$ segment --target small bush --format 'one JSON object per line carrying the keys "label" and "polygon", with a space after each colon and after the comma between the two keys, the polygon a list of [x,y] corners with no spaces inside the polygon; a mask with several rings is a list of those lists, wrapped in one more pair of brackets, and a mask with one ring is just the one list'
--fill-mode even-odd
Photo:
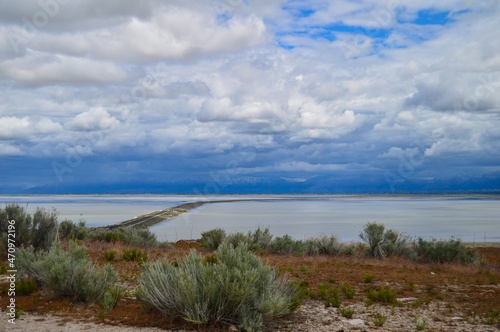
{"label": "small bush", "polygon": [[35,255],[33,247],[18,250],[16,259],[18,266],[18,273],[22,271],[52,291],[57,295],[65,297],[71,297],[78,301],[89,302],[99,300],[102,296],[113,284],[117,280],[117,276],[111,265],[108,264],[103,267],[99,267],[95,264],[91,263],[86,254],[86,248],[78,246],[74,241],[70,241],[69,252],[64,251],[60,243],[56,242],[51,248],[49,252],[41,252]]}
{"label": "small bush", "polygon": [[368,223],[364,226],[363,230],[358,236],[369,245],[369,255],[380,259],[392,255],[411,255],[411,248],[408,244],[408,237],[404,236],[393,230],[389,230],[385,231],[385,225],[374,222],[372,223]]}
{"label": "small bush", "polygon": [[346,246],[343,250],[343,253],[348,256],[351,256],[355,254],[356,252],[356,246],[354,245],[350,245]]}
{"label": "small bush", "polygon": [[26,278],[28,279],[22,279],[18,280],[15,284],[15,291],[16,295],[29,295],[33,293],[37,288],[36,281],[30,278]]}
{"label": "small bush", "polygon": [[415,318],[415,321],[417,330],[426,330],[428,326],[428,322],[424,317],[423,319]]}
{"label": "small bush", "polygon": [[336,286],[332,286],[324,283],[319,284],[318,297],[322,300],[325,305],[325,307],[329,307],[331,306],[339,308],[341,304],[341,302],[339,294],[338,289]]}
{"label": "small bush", "polygon": [[139,279],[139,286],[137,290],[137,298],[164,313],[172,313],[196,324],[204,324],[222,322],[238,325],[243,330],[257,330],[261,328],[264,318],[280,316],[288,313],[296,308],[299,302],[299,291],[285,279],[278,278],[278,274],[269,266],[263,264],[259,258],[250,252],[246,244],[240,245],[237,249],[225,243],[219,246],[217,253],[217,262],[213,264],[204,264],[204,258],[192,250],[185,260],[177,261],[177,267],[165,260],[159,262],[144,264],[143,271]]}
{"label": "small bush", "polygon": [[59,224],[58,233],[59,239],[73,239],[84,240],[88,236],[89,232],[88,228],[85,225],[85,221],[81,220],[76,224],[69,220],[64,220]]}
{"label": "small bush", "polygon": [[370,283],[372,282],[374,278],[374,274],[372,273],[367,273],[365,274],[364,275],[364,282],[366,283]]}
{"label": "small bush", "polygon": [[16,204],[7,204],[4,209],[0,209],[0,239],[4,246],[7,248],[8,220],[16,220],[15,226],[16,234],[15,243],[17,248],[27,247],[31,245],[37,250],[47,250],[51,245],[55,238],[57,227],[57,213],[55,209],[50,212],[38,207],[32,217],[23,207]]}
{"label": "small bush", "polygon": [[89,233],[89,237],[93,239],[110,243],[113,243],[118,241],[124,244],[129,244],[143,246],[167,247],[171,246],[164,242],[159,242],[156,237],[156,235],[146,228],[140,228],[128,227],[126,228],[119,228],[112,230],[105,230],[101,229],[95,230]]}
{"label": "small bush", "polygon": [[375,325],[380,327],[384,325],[387,319],[387,317],[379,313],[376,313],[374,317],[374,323]]}
{"label": "small bush", "polygon": [[355,293],[355,286],[350,286],[343,283],[341,287],[342,291],[347,299],[351,299],[354,297]]}
{"label": "small bush", "polygon": [[253,233],[249,231],[247,236],[250,247],[251,250],[255,251],[268,249],[272,241],[273,236],[270,232],[268,227],[263,230],[259,227]]}
{"label": "small bush", "polygon": [[116,305],[119,300],[123,297],[123,290],[120,288],[116,286],[112,286],[107,289],[104,293],[101,298],[101,304],[103,308],[104,308],[106,312],[110,312]]}
{"label": "small bush", "polygon": [[207,248],[212,249],[217,249],[223,242],[226,237],[226,232],[222,229],[219,228],[211,230],[201,233],[202,238],[201,239],[201,245]]}
{"label": "small bush", "polygon": [[270,247],[272,252],[280,254],[302,254],[304,251],[304,243],[301,241],[292,239],[289,235],[285,235],[282,237],[276,237],[272,242]]}
{"label": "small bush", "polygon": [[338,309],[340,310],[340,314],[344,317],[350,319],[352,318],[354,313],[354,309],[352,309],[348,307]]}
{"label": "small bush", "polygon": [[339,241],[335,236],[329,236],[323,235],[316,239],[316,240],[318,244],[320,254],[326,254],[331,255],[340,253],[342,250],[342,245]]}
{"label": "small bush", "polygon": [[310,238],[304,241],[304,253],[307,255],[317,255],[320,253],[320,249],[318,243],[315,238]]}
{"label": "small bush", "polygon": [[468,249],[460,240],[453,238],[449,240],[439,240],[433,239],[429,241],[419,238],[417,242],[413,245],[418,259],[425,262],[432,262],[445,263],[450,262],[471,263],[477,263],[479,260],[476,251]]}
{"label": "small bush", "polygon": [[375,288],[377,289],[369,288],[367,290],[367,296],[370,300],[389,304],[396,304],[397,293],[393,291],[390,287],[385,287],[383,288],[379,287]]}
{"label": "small bush", "polygon": [[105,251],[104,252],[104,257],[106,261],[110,262],[114,260],[117,253],[117,252],[114,248],[113,250]]}
{"label": "small bush", "polygon": [[135,248],[130,250],[126,249],[123,249],[123,252],[122,257],[124,261],[140,261],[144,262],[149,260],[147,254],[143,253],[140,249]]}
{"label": "small bush", "polygon": [[249,242],[247,236],[240,232],[236,232],[238,233],[233,233],[226,236],[224,240],[224,242],[229,244],[233,246],[235,248],[239,246],[241,242],[242,243],[246,243],[248,246]]}

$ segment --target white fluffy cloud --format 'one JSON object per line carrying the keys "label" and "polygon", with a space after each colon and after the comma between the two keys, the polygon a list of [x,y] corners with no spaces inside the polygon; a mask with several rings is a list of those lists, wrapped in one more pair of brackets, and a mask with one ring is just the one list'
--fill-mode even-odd
{"label": "white fluffy cloud", "polygon": [[25,137],[29,134],[30,126],[30,120],[28,116],[22,118],[14,117],[4,117],[0,118],[0,139],[16,139]]}
{"label": "white fluffy cloud", "polygon": [[[7,141],[0,148],[0,155],[35,154],[38,150],[49,156],[77,152],[82,155],[98,157],[123,154],[138,159],[147,154],[159,157],[178,155],[188,166],[222,168],[235,159],[246,173],[279,171],[324,172],[342,170],[341,164],[384,169],[386,164],[424,151],[427,163],[461,153],[472,159],[469,164],[481,164],[483,155],[490,155],[489,164],[495,163],[499,149],[497,129],[500,125],[500,43],[497,38],[499,5],[494,2],[476,2],[456,0],[430,1],[396,1],[388,5],[386,1],[233,1],[219,0],[198,2],[174,1],[71,1],[66,4],[60,3],[56,14],[30,34],[23,22],[44,9],[35,2],[0,3],[0,139]],[[76,136],[99,131],[106,132],[98,146],[82,146]],[[441,21],[422,25],[416,21],[423,11],[431,14],[442,13]],[[12,36],[18,36],[17,51],[11,44]]]}
{"label": "white fluffy cloud", "polygon": [[105,109],[101,108],[94,108],[88,111],[78,114],[73,120],[69,121],[66,125],[70,129],[78,131],[91,131],[112,129],[116,127],[120,124],[119,120],[109,114]]}

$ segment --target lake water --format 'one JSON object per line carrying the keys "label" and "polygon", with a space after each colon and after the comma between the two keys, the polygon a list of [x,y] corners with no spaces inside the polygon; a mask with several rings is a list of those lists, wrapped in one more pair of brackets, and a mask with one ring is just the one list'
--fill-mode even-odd
{"label": "lake water", "polygon": [[[11,203],[16,203],[27,208],[29,212],[33,213],[37,207],[41,207],[50,210],[55,207],[59,214],[59,221],[66,219],[77,221],[81,219],[86,220],[86,225],[90,227],[107,225],[130,219],[140,215],[178,205],[187,202],[213,200],[244,199],[255,198],[246,196],[193,196],[181,195],[177,196],[169,195],[0,195],[0,206]],[[274,198],[272,196],[266,197],[267,198]]]}
{"label": "lake water", "polygon": [[475,199],[435,197],[429,198],[389,198],[375,197],[361,198],[357,197],[299,201],[249,202],[240,202],[209,204],[194,209],[187,213],[152,227],[151,229],[159,238],[174,241],[179,239],[200,238],[202,232],[218,227],[222,228],[228,232],[246,232],[255,229],[259,226],[268,227],[273,235],[278,236],[288,234],[297,239],[335,234],[345,241],[359,241],[359,233],[367,222],[377,221],[390,228],[406,233],[411,236],[446,238],[453,236],[468,241],[484,242],[482,241],[500,242],[500,199]]}
{"label": "lake water", "polygon": [[254,230],[259,226],[268,227],[275,236],[288,234],[297,239],[303,239],[314,236],[335,234],[345,241],[359,241],[358,235],[365,223],[375,221],[383,223],[389,228],[404,232],[412,236],[447,238],[454,236],[467,241],[488,242],[500,242],[500,200],[492,198],[452,197],[337,197],[324,199],[280,201],[244,201],[251,199],[263,199],[284,198],[280,196],[215,196],[211,197],[146,195],[142,196],[115,196],[107,195],[81,196],[75,195],[49,196],[0,196],[0,204],[15,203],[26,206],[32,213],[37,206],[48,208],[56,208],[59,213],[59,220],[70,219],[74,221],[85,219],[88,226],[102,226],[129,219],[139,215],[191,201],[239,199],[243,201],[227,203],[206,204],[151,228],[159,239],[171,241],[182,239],[200,238],[202,232],[219,227],[231,232]]}

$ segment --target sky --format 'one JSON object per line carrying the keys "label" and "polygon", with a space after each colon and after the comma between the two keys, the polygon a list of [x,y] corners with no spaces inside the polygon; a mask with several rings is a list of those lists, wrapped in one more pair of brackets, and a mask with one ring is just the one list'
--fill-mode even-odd
{"label": "sky", "polygon": [[495,0],[388,0],[325,1],[233,0],[166,1],[154,0],[68,0],[0,1],[0,193],[176,193],[199,194],[240,193],[380,193],[470,191],[482,192],[500,190],[500,2]]}

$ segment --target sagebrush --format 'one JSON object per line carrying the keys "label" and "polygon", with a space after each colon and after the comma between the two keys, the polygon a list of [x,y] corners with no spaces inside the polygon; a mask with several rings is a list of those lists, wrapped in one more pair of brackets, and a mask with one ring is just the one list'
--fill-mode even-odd
{"label": "sagebrush", "polygon": [[78,245],[75,241],[70,241],[68,251],[64,251],[60,242],[55,242],[48,252],[41,252],[35,253],[33,247],[18,250],[16,260],[19,278],[32,278],[59,296],[66,297],[70,297],[77,301],[90,302],[101,300],[106,291],[110,290],[113,285],[117,280],[117,274],[111,265],[107,264],[101,268],[90,261],[86,253],[88,249]]}
{"label": "sagebrush", "polygon": [[49,248],[55,239],[58,224],[57,219],[57,213],[55,209],[50,212],[42,208],[36,208],[35,213],[32,215],[27,212],[26,209],[16,204],[7,204],[5,207],[0,209],[0,239],[4,246],[7,246],[8,220],[15,220],[15,231],[16,229],[15,243],[17,248],[32,246],[37,250],[45,250]]}
{"label": "sagebrush", "polygon": [[171,313],[198,324],[205,324],[218,322],[238,325],[241,329],[253,330],[260,329],[263,323],[264,318],[280,316],[288,313],[296,308],[299,297],[298,290],[284,277],[279,278],[276,271],[269,266],[263,264],[261,260],[251,252],[246,244],[241,244],[237,249],[226,243],[222,243],[216,253],[217,259],[207,263],[204,258],[193,250],[185,260],[179,260],[174,264],[164,260],[160,262],[148,263],[143,264],[143,271],[139,278],[139,286],[137,290],[137,298],[165,313]]}

